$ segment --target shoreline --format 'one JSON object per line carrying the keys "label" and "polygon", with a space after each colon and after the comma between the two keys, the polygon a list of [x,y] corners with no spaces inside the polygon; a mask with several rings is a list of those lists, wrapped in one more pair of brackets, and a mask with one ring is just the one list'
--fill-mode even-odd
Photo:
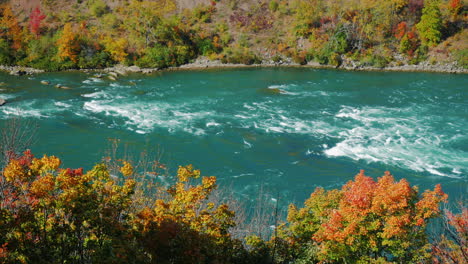
{"label": "shoreline", "polygon": [[[355,65],[352,61],[339,66],[327,65],[323,65],[316,62],[310,62],[303,65],[289,61],[282,62],[264,61],[260,64],[254,64],[250,65],[242,64],[222,63],[220,60],[212,61],[202,57],[199,57],[192,62],[175,67],[163,68],[164,69],[154,68],[141,68],[137,66],[132,66],[116,65],[112,67],[100,69],[72,69],[57,72],[71,72],[75,71],[82,72],[89,72],[106,73],[111,75],[125,75],[129,73],[134,73],[149,74],[157,72],[172,71],[215,69],[255,68],[301,68],[324,69],[333,69],[347,71],[372,72],[418,72],[437,73],[460,74],[467,74],[468,70],[457,66],[456,62],[440,64],[429,64],[427,61],[417,65],[409,65],[407,64],[399,66],[392,65],[381,68],[372,66],[361,66]],[[42,73],[46,73],[46,71],[29,67],[17,66],[8,66],[0,65],[0,71],[6,72],[12,75],[20,76],[25,75],[30,75]]]}

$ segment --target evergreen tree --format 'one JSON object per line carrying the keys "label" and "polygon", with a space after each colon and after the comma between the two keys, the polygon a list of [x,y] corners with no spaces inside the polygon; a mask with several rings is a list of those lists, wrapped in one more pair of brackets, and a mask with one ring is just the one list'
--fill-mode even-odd
{"label": "evergreen tree", "polygon": [[441,35],[442,25],[441,13],[438,5],[440,4],[439,0],[428,0],[425,4],[423,9],[421,18],[420,22],[416,26],[418,31],[423,45],[430,46],[435,46],[440,42],[442,34]]}

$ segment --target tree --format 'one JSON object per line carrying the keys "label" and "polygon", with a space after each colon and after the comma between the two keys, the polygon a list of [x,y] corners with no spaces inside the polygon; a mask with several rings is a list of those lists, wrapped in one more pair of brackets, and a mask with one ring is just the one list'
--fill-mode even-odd
{"label": "tree", "polygon": [[436,217],[440,214],[439,203],[447,200],[447,196],[438,184],[433,191],[427,190],[419,197],[417,187],[411,187],[406,180],[395,181],[392,175],[388,172],[376,181],[366,175],[362,171],[356,176],[354,181],[350,181],[339,190],[324,191],[323,189],[317,189],[305,203],[305,207],[299,210],[294,206],[290,206],[288,218],[290,226],[284,230],[283,238],[294,246],[299,256],[313,252],[318,261],[342,262],[340,261],[367,263],[374,261],[391,260],[404,263],[424,261],[430,257],[429,252],[430,247],[425,231],[429,219]]}
{"label": "tree", "polygon": [[14,50],[18,50],[21,48],[22,40],[22,31],[16,18],[10,6],[6,5],[7,6],[0,6],[0,10],[2,15],[0,17],[0,38],[6,39]]}
{"label": "tree", "polygon": [[436,45],[440,42],[442,34],[441,32],[442,28],[442,21],[439,6],[440,3],[439,0],[427,0],[424,5],[420,22],[416,26],[420,36],[422,44],[430,47]]}
{"label": "tree", "polygon": [[171,0],[145,1],[139,1],[133,0],[125,11],[125,15],[126,19],[125,26],[134,36],[134,41],[143,40],[142,47],[137,47],[139,52],[146,48],[155,42],[158,38],[157,30],[163,16],[168,13],[173,11],[176,7],[175,3]]}
{"label": "tree", "polygon": [[101,163],[85,174],[82,169],[59,169],[61,162],[57,157],[44,155],[41,159],[35,158],[30,151],[25,151],[23,156],[11,160],[2,173],[0,180],[6,187],[3,191],[0,203],[0,245],[3,245],[2,253],[6,263],[66,263],[92,263],[107,262],[112,258],[114,263],[119,263],[118,254],[125,255],[126,250],[132,247],[132,242],[125,242],[130,230],[128,223],[122,220],[129,217],[129,209],[132,202],[131,197],[134,191],[135,181],[132,177],[126,177],[122,185],[118,185],[111,179],[106,167]]}
{"label": "tree", "polygon": [[113,59],[114,60],[118,62],[124,62],[126,58],[128,55],[125,50],[128,44],[128,41],[124,38],[120,38],[116,39],[109,36],[107,36],[102,39],[102,42],[107,52],[110,53]]}
{"label": "tree", "polygon": [[446,209],[443,219],[443,227],[444,233],[441,237],[435,238],[436,242],[433,246],[433,256],[432,261],[437,264],[448,263],[446,264],[468,263],[468,208],[462,205],[460,214],[454,214]]}
{"label": "tree", "polygon": [[58,55],[62,61],[68,59],[75,63],[79,62],[78,61],[78,55],[81,48],[79,43],[78,36],[74,31],[71,23],[65,23],[64,27],[60,37],[57,41],[58,49]]}
{"label": "tree", "polygon": [[41,24],[42,22],[46,17],[46,16],[42,14],[38,6],[31,12],[29,19],[31,33],[32,33],[38,37],[40,33]]}
{"label": "tree", "polygon": [[231,238],[229,229],[235,225],[234,214],[226,204],[209,202],[208,198],[216,186],[216,177],[201,177],[200,172],[189,166],[179,167],[176,183],[168,188],[162,187],[160,195],[142,198],[145,193],[137,189],[137,179],[139,175],[134,167],[127,161],[119,161],[120,165],[112,171],[113,177],[105,164],[98,164],[91,170],[85,173],[82,169],[60,169],[61,160],[54,156],[45,155],[41,158],[35,158],[30,151],[25,151],[23,155],[10,160],[0,175],[0,184],[5,187],[0,195],[0,255],[2,263],[205,263],[209,261],[220,263],[238,263],[247,254],[239,240]]}

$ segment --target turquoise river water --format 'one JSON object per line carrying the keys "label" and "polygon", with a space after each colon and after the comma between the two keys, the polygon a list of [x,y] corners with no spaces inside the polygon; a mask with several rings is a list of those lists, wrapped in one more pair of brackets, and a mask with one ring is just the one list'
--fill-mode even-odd
{"label": "turquoise river water", "polygon": [[[283,202],[302,201],[318,186],[337,189],[362,169],[370,176],[379,177],[388,169],[397,178],[405,178],[422,189],[431,188],[438,182],[453,199],[467,196],[468,184],[468,76],[427,73],[350,72],[299,68],[261,68],[257,69],[243,69],[165,72],[149,75],[130,75],[114,80],[94,78],[92,73],[48,73],[27,77],[14,77],[0,72],[0,96],[9,102],[0,108],[0,127],[9,118],[16,117],[35,120],[39,123],[38,140],[31,148],[38,157],[45,153],[61,157],[65,167],[84,167],[88,169],[101,160],[109,146],[108,138],[118,139],[134,152],[150,149],[163,154],[161,159],[174,172],[178,165],[192,164],[204,174],[217,176],[221,185],[228,186],[246,200],[253,199],[261,188],[274,197],[279,196]],[[58,83],[73,88],[69,90],[53,88]],[[52,85],[42,85],[40,80],[49,80]]]}

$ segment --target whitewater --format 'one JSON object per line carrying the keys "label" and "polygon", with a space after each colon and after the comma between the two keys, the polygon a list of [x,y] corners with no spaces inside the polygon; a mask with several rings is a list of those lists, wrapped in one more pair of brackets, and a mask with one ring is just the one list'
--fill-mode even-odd
{"label": "whitewater", "polygon": [[[426,188],[440,181],[456,196],[467,192],[468,154],[468,78],[464,75],[417,73],[375,73],[304,69],[270,69],[249,69],[165,72],[152,75],[136,75],[122,76],[116,81],[96,77],[91,73],[49,73],[26,77],[12,77],[0,74],[6,84],[0,88],[0,97],[9,102],[0,108],[1,123],[12,117],[34,120],[39,124],[39,139],[33,147],[34,152],[53,154],[63,156],[65,165],[90,167],[102,158],[109,138],[117,138],[129,144],[136,152],[152,147],[165,152],[162,159],[174,168],[180,164],[193,164],[207,174],[217,176],[247,198],[251,198],[261,185],[289,201],[301,200],[317,186],[333,188],[351,179],[362,168],[376,178],[388,169],[398,178],[407,178],[411,182]],[[62,90],[52,87],[57,83],[68,86],[72,90]],[[41,85],[40,80],[49,80],[53,85]]]}

